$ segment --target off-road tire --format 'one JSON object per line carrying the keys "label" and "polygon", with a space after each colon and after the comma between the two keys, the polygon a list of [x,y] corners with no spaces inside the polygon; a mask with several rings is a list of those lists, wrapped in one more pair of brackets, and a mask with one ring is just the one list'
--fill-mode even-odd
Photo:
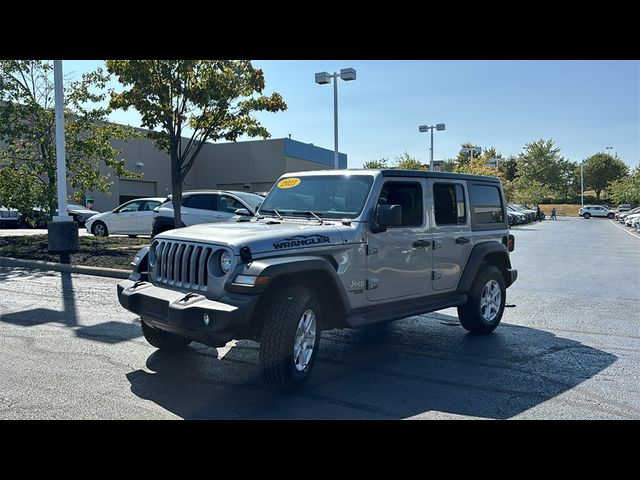
{"label": "off-road tire", "polygon": [[[288,287],[276,293],[266,311],[260,339],[260,367],[264,382],[275,390],[290,391],[299,387],[309,376],[312,370],[318,350],[321,328],[321,308],[316,296],[311,289],[304,287]],[[296,368],[294,357],[295,338],[299,323],[304,313],[311,309],[315,315],[315,329],[316,333],[311,357],[305,368],[301,371]]]}
{"label": "off-road tire", "polygon": [[147,325],[143,319],[141,323],[143,334],[148,343],[159,349],[169,351],[177,351],[185,349],[192,341],[174,334],[153,328]]}
{"label": "off-road tire", "polygon": [[[480,268],[468,297],[468,302],[458,307],[458,314],[461,325],[470,332],[481,334],[491,333],[499,324],[503,314],[506,302],[506,289],[504,279],[499,269],[494,266],[483,263]],[[497,315],[490,321],[485,320],[482,314],[481,304],[481,300],[483,289],[491,280],[495,280],[500,288],[501,300]]]}

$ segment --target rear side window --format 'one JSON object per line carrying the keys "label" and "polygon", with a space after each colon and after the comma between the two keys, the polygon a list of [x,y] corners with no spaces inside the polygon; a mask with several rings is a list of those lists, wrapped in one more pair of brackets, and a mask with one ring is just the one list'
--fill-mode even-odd
{"label": "rear side window", "polygon": [[489,185],[480,185],[476,184],[471,187],[473,205],[474,223],[480,224],[504,223],[503,211],[503,207],[500,194],[498,187]]}
{"label": "rear side window", "polygon": [[433,186],[433,191],[435,222],[438,225],[454,225],[466,223],[466,209],[463,186],[459,184],[449,183],[435,183]]}
{"label": "rear side window", "polygon": [[182,204],[184,207],[191,208],[209,210],[217,210],[217,195],[207,194],[200,194],[198,195],[191,195],[183,199],[183,203]]}

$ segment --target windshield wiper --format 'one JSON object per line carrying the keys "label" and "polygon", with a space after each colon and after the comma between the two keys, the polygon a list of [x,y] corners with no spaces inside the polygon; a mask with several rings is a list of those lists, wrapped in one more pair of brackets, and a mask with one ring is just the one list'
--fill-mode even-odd
{"label": "windshield wiper", "polygon": [[284,219],[280,213],[275,209],[271,210],[262,210],[261,208],[260,212],[263,213],[275,213],[280,220],[284,220]]}
{"label": "windshield wiper", "polygon": [[306,213],[311,215],[316,218],[316,219],[320,221],[321,224],[325,223],[324,222],[324,220],[318,215],[312,211],[307,211]]}

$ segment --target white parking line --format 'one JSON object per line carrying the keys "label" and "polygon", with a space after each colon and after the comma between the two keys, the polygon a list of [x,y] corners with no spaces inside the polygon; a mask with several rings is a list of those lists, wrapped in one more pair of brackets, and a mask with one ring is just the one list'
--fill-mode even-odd
{"label": "white parking line", "polygon": [[621,226],[617,225],[615,221],[611,220],[610,221],[611,223],[618,228],[619,228],[625,232],[635,237],[640,239],[640,235],[635,234]]}

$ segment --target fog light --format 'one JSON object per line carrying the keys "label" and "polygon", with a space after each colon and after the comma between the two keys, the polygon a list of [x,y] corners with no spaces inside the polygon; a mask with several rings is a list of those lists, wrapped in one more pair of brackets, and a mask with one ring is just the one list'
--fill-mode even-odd
{"label": "fog light", "polygon": [[206,326],[208,326],[210,321],[208,313],[205,312],[203,316],[203,321]]}

